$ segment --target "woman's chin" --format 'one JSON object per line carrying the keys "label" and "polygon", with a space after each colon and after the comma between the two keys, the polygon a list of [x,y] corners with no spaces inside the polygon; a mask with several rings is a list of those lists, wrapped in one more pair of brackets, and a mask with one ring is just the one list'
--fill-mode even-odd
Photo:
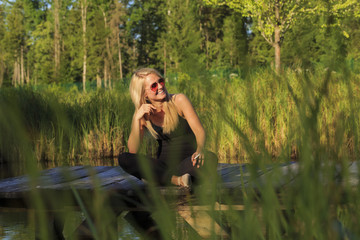
{"label": "woman's chin", "polygon": [[164,92],[158,93],[156,97],[160,99],[164,99],[166,96],[166,91],[162,91]]}

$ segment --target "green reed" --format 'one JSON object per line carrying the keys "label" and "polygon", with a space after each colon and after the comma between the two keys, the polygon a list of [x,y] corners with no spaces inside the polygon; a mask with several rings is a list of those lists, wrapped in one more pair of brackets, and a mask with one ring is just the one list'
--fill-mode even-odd
{"label": "green reed", "polygon": [[[345,71],[337,73],[326,68],[308,71],[300,69],[285,69],[280,77],[268,69],[255,71],[245,76],[200,76],[196,78],[183,74],[168,79],[169,92],[183,92],[191,99],[207,132],[208,139],[207,148],[218,155],[220,162],[249,162],[250,185],[258,188],[244,187],[230,194],[224,193],[217,186],[219,179],[205,176],[202,185],[195,193],[198,203],[210,207],[207,213],[228,229],[232,239],[357,239],[360,235],[357,220],[360,216],[359,201],[359,187],[348,184],[350,173],[345,168],[350,162],[359,158],[359,105],[360,101],[359,76]],[[35,187],[40,164],[52,167],[60,165],[89,164],[89,159],[113,157],[126,150],[126,144],[130,129],[133,107],[126,86],[110,90],[89,91],[86,95],[75,89],[66,90],[56,85],[40,91],[26,88],[0,89],[0,149],[2,161],[17,161],[32,178],[32,183]],[[151,212],[164,239],[196,239],[200,238],[173,212],[173,197],[164,198],[150,180],[149,184],[151,199],[141,194],[145,207]],[[75,201],[85,213],[94,216],[95,222],[89,222],[92,232],[100,239],[113,239],[117,230],[109,227],[109,221],[116,221],[116,214],[112,211],[106,195],[101,188],[95,187],[94,196],[79,196],[74,199],[68,196],[69,201]],[[257,176],[258,169],[265,171],[269,163],[276,164],[297,160],[301,165],[294,181],[279,190],[273,186],[281,179],[282,173],[275,167],[272,174],[266,175],[261,180]],[[45,210],[44,197],[33,191],[33,206],[38,210]],[[217,200],[227,204],[231,210],[220,212],[214,210]],[[77,239],[71,236],[74,227],[67,225],[64,230],[69,239]],[[47,214],[38,214],[39,223],[45,225],[48,220]],[[59,203],[56,196],[45,196],[55,206]],[[69,219],[77,219],[70,210],[61,217]],[[43,239],[48,239],[49,234],[45,227],[40,234]],[[234,208],[241,203],[244,207],[243,212]],[[144,162],[144,171],[149,170]],[[124,224],[117,227],[122,231]],[[338,184],[339,178],[345,184]],[[211,238],[216,238],[214,231]],[[89,197],[95,201],[88,202]]]}
{"label": "green reed", "polygon": [[[249,146],[252,152],[265,152],[277,160],[280,156],[298,158],[299,152],[299,140],[303,134],[298,130],[303,128],[301,115],[308,114],[321,92],[321,83],[327,73],[321,69],[312,73],[302,73],[300,69],[294,70],[288,69],[281,77],[276,75],[270,70],[258,70],[244,78],[240,76],[230,78],[212,76],[193,79],[185,74],[178,74],[176,79],[168,79],[170,92],[184,92],[192,101],[207,131],[209,148],[216,152],[223,162],[246,161],[249,157]],[[133,109],[126,86],[112,90],[97,90],[84,94],[75,89],[69,90],[54,86],[39,91],[28,88],[20,89],[2,89],[0,95],[2,110],[4,132],[1,151],[3,158],[18,159],[16,143],[6,147],[11,140],[5,141],[7,135],[11,135],[11,118],[4,118],[10,114],[19,121],[31,143],[38,160],[60,165],[63,161],[77,161],[88,158],[113,157],[126,150],[126,145]],[[318,105],[316,121],[319,136],[327,151],[334,151],[338,154],[348,155],[353,158],[358,154],[359,134],[359,91],[357,75],[348,75],[346,82],[342,73],[330,72],[326,88],[327,94],[322,97]],[[239,135],[231,125],[235,125],[243,133]],[[337,141],[341,140],[341,146]]]}

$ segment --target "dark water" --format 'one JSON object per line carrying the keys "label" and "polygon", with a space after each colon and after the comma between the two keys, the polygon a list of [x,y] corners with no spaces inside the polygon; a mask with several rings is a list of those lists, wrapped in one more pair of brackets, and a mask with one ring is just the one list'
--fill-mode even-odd
{"label": "dark water", "polygon": [[[0,240],[26,240],[35,239],[34,223],[33,218],[33,213],[30,211],[18,209],[8,209],[0,208]],[[24,164],[20,164],[18,163],[14,164],[2,163],[0,166],[0,180],[2,179],[14,177],[23,175],[26,173]],[[119,232],[118,239],[140,239],[138,233],[133,229],[131,225],[120,216],[118,219],[118,225]],[[100,166],[101,165],[114,166],[115,161],[112,159],[102,159],[104,160],[86,161],[85,160],[84,165]],[[38,170],[42,170],[53,167],[50,163],[50,165],[43,164],[38,166]]]}
{"label": "dark water", "polygon": [[[4,211],[0,210],[0,239],[5,240],[31,240],[35,239],[35,232],[31,212],[27,211]],[[118,239],[140,239],[140,237],[130,224],[129,224],[120,216],[118,219],[118,229],[122,230],[118,234]]]}
{"label": "dark water", "polygon": [[35,238],[34,233],[34,228],[33,224],[29,220],[28,215],[26,211],[8,211],[0,210],[0,239],[33,239]]}

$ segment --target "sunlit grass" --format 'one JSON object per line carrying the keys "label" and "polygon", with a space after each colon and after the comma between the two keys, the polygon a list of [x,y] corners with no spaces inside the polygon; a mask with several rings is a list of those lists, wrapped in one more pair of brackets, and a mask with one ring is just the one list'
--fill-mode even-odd
{"label": "sunlit grass", "polygon": [[[358,187],[348,184],[350,174],[346,169],[350,162],[359,158],[359,105],[360,101],[359,76],[351,74],[319,69],[313,72],[287,69],[282,76],[275,75],[271,70],[263,69],[244,77],[213,76],[195,79],[183,74],[176,79],[168,79],[169,92],[183,92],[191,99],[207,132],[208,140],[207,147],[219,156],[220,162],[249,162],[250,185],[258,188],[241,188],[229,195],[221,194],[215,179],[207,182],[195,192],[197,204],[209,206],[208,213],[229,230],[232,239],[349,239],[360,237],[357,220],[360,216]],[[88,165],[87,159],[100,159],[106,157],[113,157],[126,150],[126,143],[130,129],[133,107],[126,86],[109,91],[90,91],[84,94],[75,90],[67,91],[55,86],[46,90],[38,91],[30,89],[0,89],[0,126],[1,130],[0,147],[2,161],[17,161],[32,178],[36,185],[39,167],[46,161],[52,167],[62,165]],[[181,222],[172,207],[173,198],[164,198],[153,184],[149,184],[151,201],[143,196],[144,205],[153,215],[162,236],[167,239],[197,238],[186,223]],[[99,239],[108,239],[116,234],[115,230],[109,230],[108,222],[103,220],[114,215],[102,190],[95,186],[93,205],[89,206],[82,195],[74,200],[87,211],[94,215],[97,220],[92,230]],[[295,180],[281,189],[275,189],[274,184],[283,174],[276,168],[260,182],[257,176],[258,169],[265,171],[269,164],[282,163],[296,160],[300,164]],[[231,208],[240,204],[244,206],[244,211],[232,210],[220,212],[215,211],[215,203],[220,200]],[[33,205],[39,210],[44,210],[44,198],[33,192]],[[47,223],[47,215],[38,215],[40,222]],[[41,232],[44,240],[49,233]],[[47,200],[58,202],[49,195]],[[179,223],[185,230],[178,230]],[[212,238],[216,238],[213,231]]]}
{"label": "sunlit grass", "polygon": [[[299,142],[303,133],[301,114],[308,115],[318,98],[319,100],[316,121],[317,129],[321,142],[327,151],[355,159],[359,143],[359,95],[358,75],[345,76],[336,72],[329,72],[325,96],[320,90],[328,71],[322,70],[313,73],[287,69],[283,76],[277,76],[270,70],[265,69],[253,73],[244,79],[240,76],[223,78],[215,76],[193,79],[185,74],[180,74],[174,79],[168,79],[169,92],[185,92],[192,101],[208,134],[208,148],[217,153],[221,162],[245,162],[249,157],[249,150],[268,154],[275,160],[281,157],[297,159],[299,154]],[[1,146],[2,159],[19,159],[17,145],[9,143],[14,140],[11,133],[17,123],[18,128],[23,128],[39,162],[44,161],[57,165],[75,163],[82,159],[93,158],[113,157],[126,150],[126,146],[133,109],[126,86],[122,86],[112,90],[89,91],[85,94],[73,89],[69,90],[55,86],[39,91],[30,88],[20,89],[1,89],[0,93],[3,131]],[[235,124],[243,135],[237,133],[230,124]],[[10,140],[4,136],[9,135]]]}

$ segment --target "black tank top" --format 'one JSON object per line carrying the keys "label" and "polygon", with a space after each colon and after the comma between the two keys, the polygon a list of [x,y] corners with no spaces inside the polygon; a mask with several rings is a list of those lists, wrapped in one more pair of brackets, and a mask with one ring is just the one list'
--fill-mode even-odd
{"label": "black tank top", "polygon": [[177,127],[173,131],[168,134],[163,134],[163,128],[152,123],[151,122],[152,126],[157,133],[158,137],[157,141],[158,143],[157,158],[161,160],[168,161],[169,158],[173,160],[180,161],[192,155],[196,150],[196,140],[195,136],[188,123],[187,120],[179,116],[179,121]]}

